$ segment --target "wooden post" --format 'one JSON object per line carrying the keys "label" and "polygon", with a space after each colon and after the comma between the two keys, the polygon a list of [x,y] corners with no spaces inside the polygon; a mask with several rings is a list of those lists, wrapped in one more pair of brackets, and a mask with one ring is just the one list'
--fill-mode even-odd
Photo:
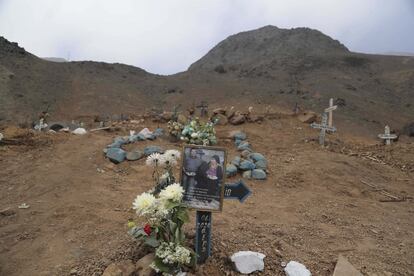
{"label": "wooden post", "polygon": [[205,263],[205,262],[211,254],[211,226],[212,217],[211,212],[205,211],[196,211],[196,233],[195,244],[197,263],[200,264]]}
{"label": "wooden post", "polygon": [[329,103],[329,107],[325,109],[325,112],[327,112],[329,116],[328,119],[328,126],[331,127],[333,126],[333,111],[337,109],[337,106],[335,105],[333,105],[333,98],[330,98]]}

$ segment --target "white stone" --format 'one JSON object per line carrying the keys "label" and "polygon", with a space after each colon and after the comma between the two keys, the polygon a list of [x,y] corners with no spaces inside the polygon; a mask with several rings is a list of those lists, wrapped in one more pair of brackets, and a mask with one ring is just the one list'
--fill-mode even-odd
{"label": "white stone", "polygon": [[0,135],[0,142],[4,137],[2,133],[1,132]]}
{"label": "white stone", "polygon": [[231,256],[231,261],[234,263],[236,268],[240,273],[247,274],[257,271],[262,271],[264,268],[264,263],[263,259],[266,257],[264,254],[256,252],[248,251],[239,251]]}
{"label": "white stone", "polygon": [[145,136],[150,135],[153,133],[147,128],[142,129],[139,133],[140,134],[144,135]]}
{"label": "white stone", "polygon": [[83,128],[79,128],[75,129],[72,133],[78,135],[83,135],[87,133],[87,131]]}
{"label": "white stone", "polygon": [[286,276],[311,276],[311,272],[302,264],[298,262],[294,261],[290,261],[286,266],[284,269]]}

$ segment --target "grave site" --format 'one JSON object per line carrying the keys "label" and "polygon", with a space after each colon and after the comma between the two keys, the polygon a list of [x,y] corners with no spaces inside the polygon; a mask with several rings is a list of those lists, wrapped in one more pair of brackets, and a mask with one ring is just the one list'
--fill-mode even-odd
{"label": "grave site", "polygon": [[[129,65],[84,61],[58,63],[41,59],[5,38],[0,39],[0,275],[96,275],[115,276],[150,275],[330,275],[339,276],[368,275],[373,276],[414,275],[414,57],[371,55],[351,52],[343,44],[316,30],[305,28],[287,29],[268,26],[233,35],[221,42],[184,72],[169,76],[156,75]],[[205,173],[207,186],[201,189],[200,173]],[[193,199],[194,209],[185,204],[187,197]]]}

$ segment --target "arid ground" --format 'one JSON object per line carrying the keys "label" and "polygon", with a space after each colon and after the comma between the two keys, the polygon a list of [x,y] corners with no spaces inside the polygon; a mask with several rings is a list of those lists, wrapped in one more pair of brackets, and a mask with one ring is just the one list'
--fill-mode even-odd
{"label": "arid ground", "polygon": [[[213,215],[213,255],[208,262],[194,272],[198,275],[236,275],[227,257],[239,250],[252,250],[266,254],[264,272],[254,275],[284,275],[281,263],[296,260],[306,265],[314,275],[331,275],[339,254],[343,255],[365,275],[414,275],[414,140],[403,135],[397,143],[386,147],[375,139],[376,133],[362,136],[357,132],[339,130],[339,132],[328,136],[328,146],[323,148],[317,144],[317,131],[289,116],[268,116],[262,124],[246,124],[239,126],[218,126],[219,146],[226,147],[230,159],[237,154],[234,144],[226,135],[229,131],[239,129],[246,132],[254,150],[265,155],[270,164],[268,178],[264,181],[244,180],[254,193],[243,203],[227,200],[222,213]],[[64,133],[30,135],[24,130],[5,128],[2,132],[9,137],[27,137],[23,145],[0,146],[0,274],[10,276],[41,275],[99,275],[114,260],[129,259],[138,260],[144,253],[127,234],[127,220],[134,217],[132,202],[136,195],[152,187],[151,174],[143,159],[116,165],[105,159],[102,150],[117,135],[128,135],[127,130],[148,127],[152,130],[159,125],[147,120],[141,124],[126,124],[117,132],[95,132],[80,136]],[[167,136],[153,141],[137,142],[126,147],[143,149],[148,144],[160,145],[166,149],[181,149],[181,144],[171,143]],[[194,213],[191,213],[193,221],[186,228],[190,238],[194,233]],[[30,205],[26,210],[17,208],[23,203]],[[241,175],[226,180],[231,183]],[[402,201],[391,201],[394,196]]]}

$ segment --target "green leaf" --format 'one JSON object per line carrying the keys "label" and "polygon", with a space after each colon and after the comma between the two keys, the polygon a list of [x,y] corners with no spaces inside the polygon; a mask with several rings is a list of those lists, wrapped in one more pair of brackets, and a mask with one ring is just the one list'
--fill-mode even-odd
{"label": "green leaf", "polygon": [[155,248],[159,246],[159,242],[156,238],[152,237],[148,237],[145,241],[146,246],[147,245]]}
{"label": "green leaf", "polygon": [[177,214],[177,218],[184,223],[187,223],[189,220],[189,216],[186,208],[183,208],[179,210]]}
{"label": "green leaf", "polygon": [[158,257],[156,257],[154,261],[155,266],[162,272],[169,273],[173,272],[174,269],[161,261],[163,260]]}
{"label": "green leaf", "polygon": [[169,202],[165,205],[166,209],[170,210],[171,209],[172,209],[180,205],[180,203],[178,202],[167,201]]}
{"label": "green leaf", "polygon": [[175,222],[171,221],[169,221],[169,228],[171,233],[175,233],[176,229],[178,229],[177,224]]}

